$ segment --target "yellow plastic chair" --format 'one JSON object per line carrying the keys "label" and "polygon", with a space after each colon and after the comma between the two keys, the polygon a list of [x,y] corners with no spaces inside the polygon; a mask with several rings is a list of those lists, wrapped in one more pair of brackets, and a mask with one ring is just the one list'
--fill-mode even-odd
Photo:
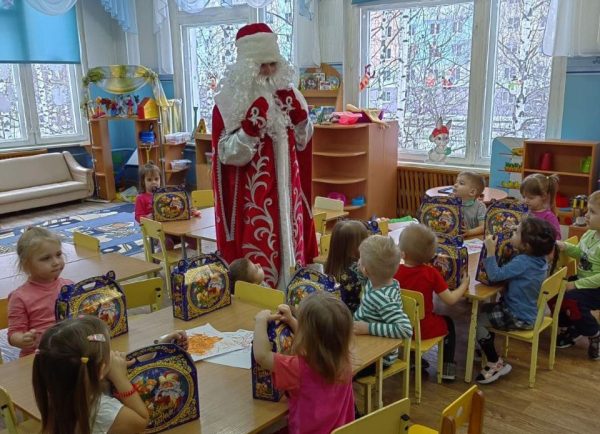
{"label": "yellow plastic chair", "polygon": [[149,306],[151,312],[153,312],[160,309],[160,304],[162,297],[162,293],[164,285],[164,280],[160,277],[155,277],[150,279],[120,284],[125,294],[127,307],[129,309],[144,306]]}
{"label": "yellow plastic chair", "polygon": [[383,220],[378,223],[379,228],[382,236],[387,236],[389,233],[389,221],[387,220]]}
{"label": "yellow plastic chair", "polygon": [[344,206],[344,202],[340,200],[327,198],[326,197],[316,196],[315,201],[314,208],[322,210],[343,211]]}
{"label": "yellow plastic chair", "polygon": [[74,231],[73,234],[73,243],[76,248],[82,248],[90,250],[97,252],[100,252],[100,241],[94,237],[80,232]]}
{"label": "yellow plastic chair", "polygon": [[[577,264],[575,259],[570,257],[564,252],[560,252],[559,258],[557,262],[557,270],[563,267],[567,267],[567,277],[573,276],[577,274]],[[576,245],[578,242],[578,236],[573,236],[563,241]]]}
{"label": "yellow plastic chair", "polygon": [[477,385],[474,385],[443,410],[442,414],[440,430],[438,431],[422,425],[412,425],[408,430],[408,434],[457,434],[459,428],[468,422],[468,434],[481,434],[483,431],[484,406],[485,401],[483,392],[479,389]]}
{"label": "yellow plastic chair", "polygon": [[326,264],[331,241],[331,234],[327,234],[322,236],[321,235],[320,244],[319,248],[320,252],[319,256],[315,257],[313,260],[314,263]]}
{"label": "yellow plastic chair", "polygon": [[[534,387],[537,365],[539,338],[541,332],[551,326],[551,340],[549,352],[549,369],[552,370],[554,366],[558,325],[558,317],[565,291],[566,284],[565,279],[567,272],[566,266],[562,268],[546,279],[543,283],[538,297],[537,304],[538,310],[533,330],[507,331],[490,328],[490,331],[505,337],[504,350],[504,357],[508,356],[509,338],[515,339],[530,343],[532,345],[530,363],[529,387]],[[557,299],[554,311],[550,316],[546,316],[545,312],[547,301],[557,296]]]}
{"label": "yellow plastic chair", "polygon": [[438,349],[437,372],[437,381],[440,385],[442,381],[443,359],[443,346],[444,336],[423,340],[421,338],[420,321],[425,315],[423,294],[417,291],[402,289],[401,292],[403,298],[408,297],[412,298],[416,301],[418,309],[418,318],[420,319],[413,324],[413,338],[411,342],[411,349],[415,354],[415,395],[417,404],[421,403],[422,386],[421,355],[427,352],[437,345]]}
{"label": "yellow plastic chair", "polygon": [[406,433],[408,429],[410,406],[410,399],[404,398],[352,422],[333,431],[332,434],[363,434],[367,433],[388,434],[401,434]]}
{"label": "yellow plastic chair", "polygon": [[[402,358],[399,357],[392,365],[384,369],[382,373],[383,379],[388,378],[400,372],[404,372],[403,383],[403,397],[408,399],[409,393],[410,342],[411,338],[405,340],[404,344],[399,347]],[[358,378],[355,382],[362,387],[364,405],[363,408],[363,414],[370,414],[372,409],[372,402],[371,398],[373,387],[378,391],[378,402],[381,402],[382,391],[377,390],[378,381],[376,375]],[[402,296],[403,308],[410,320],[413,328],[418,321],[418,310],[416,300],[410,297]]]}
{"label": "yellow plastic chair", "polygon": [[7,391],[2,387],[0,385],[0,414],[6,428],[5,430],[1,430],[0,434],[28,434],[41,432],[41,424],[37,421],[33,419],[28,419],[20,423],[18,423],[13,403],[11,398]]}
{"label": "yellow plastic chair", "polygon": [[191,194],[192,203],[192,207],[199,209],[208,208],[214,206],[214,195],[213,190],[194,190]]}
{"label": "yellow plastic chair", "polygon": [[[171,266],[179,261],[182,257],[182,246],[168,251],[166,247],[165,235],[162,228],[162,224],[153,220],[142,217],[140,220],[146,261],[151,262],[156,259],[162,263],[166,286],[169,297],[171,293],[171,281],[170,276]],[[154,252],[153,245],[153,239],[157,242],[160,249],[158,252]]]}
{"label": "yellow plastic chair", "polygon": [[[8,328],[8,298],[3,298],[1,299],[0,300],[0,330]],[[0,364],[3,363],[2,354],[0,350]]]}
{"label": "yellow plastic chair", "polygon": [[314,224],[316,232],[321,235],[321,236],[325,234],[326,230],[326,214],[325,212],[321,212],[313,215]]}
{"label": "yellow plastic chair", "polygon": [[275,311],[279,305],[285,303],[285,295],[282,291],[265,287],[247,282],[237,281],[235,285],[235,299],[240,300]]}

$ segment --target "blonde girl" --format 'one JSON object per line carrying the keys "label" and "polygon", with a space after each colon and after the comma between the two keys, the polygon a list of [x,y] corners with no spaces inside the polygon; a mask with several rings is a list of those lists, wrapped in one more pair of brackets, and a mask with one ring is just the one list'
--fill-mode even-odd
{"label": "blonde girl", "polygon": [[[318,292],[307,297],[301,302],[297,320],[292,315],[288,305],[279,305],[276,315],[267,310],[259,312],[256,317],[253,351],[257,362],[264,368],[274,372],[274,387],[288,392],[289,417],[288,422],[290,433],[306,432],[327,433],[354,420],[354,400],[352,388],[352,372],[350,347],[353,335],[352,316],[346,305],[340,300],[324,292]],[[267,323],[271,320],[281,321],[289,325],[295,335],[291,356],[272,352],[267,335]]]}
{"label": "blonde girl", "polygon": [[[55,325],[47,330],[42,337],[34,359],[32,380],[36,402],[40,411],[42,420],[42,434],[76,434],[142,432],[145,428],[149,419],[147,408],[127,376],[127,363],[124,354],[110,350],[110,338],[106,324],[95,316],[84,316],[79,318],[69,319]],[[104,394],[102,390],[110,390],[111,384],[116,391],[114,397]]]}
{"label": "blonde girl", "polygon": [[529,213],[533,216],[549,222],[555,230],[557,240],[561,240],[560,225],[556,213],[556,195],[558,191],[559,177],[555,174],[548,176],[537,173],[528,176],[521,182],[520,190],[524,203],[529,207]]}
{"label": "blonde girl", "polygon": [[342,298],[353,314],[360,304],[360,296],[363,286],[366,282],[366,278],[358,271],[357,262],[359,258],[359,246],[363,240],[369,236],[369,232],[366,226],[363,222],[356,220],[343,220],[337,222],[332,231],[330,247],[325,268],[325,273],[334,277],[340,285]]}
{"label": "blonde girl", "polygon": [[17,241],[17,252],[19,263],[19,270],[27,274],[27,281],[8,295],[8,339],[10,344],[21,349],[20,357],[30,354],[36,349],[39,337],[44,331],[55,323],[55,301],[62,286],[73,282],[60,277],[65,265],[64,256],[62,250],[61,241],[58,235],[46,229],[38,227],[29,227]]}

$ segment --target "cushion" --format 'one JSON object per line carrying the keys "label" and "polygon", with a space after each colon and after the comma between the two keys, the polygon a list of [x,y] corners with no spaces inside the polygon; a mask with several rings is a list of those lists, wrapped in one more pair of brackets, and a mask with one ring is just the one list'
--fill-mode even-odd
{"label": "cushion", "polygon": [[64,182],[51,184],[25,188],[17,189],[9,191],[0,192],[0,204],[23,201],[64,194],[80,190],[87,190],[87,184],[75,181]]}
{"label": "cushion", "polygon": [[54,184],[72,180],[69,169],[64,157],[61,153],[50,153],[39,155],[0,160],[0,191],[6,191],[22,189],[49,184]]}

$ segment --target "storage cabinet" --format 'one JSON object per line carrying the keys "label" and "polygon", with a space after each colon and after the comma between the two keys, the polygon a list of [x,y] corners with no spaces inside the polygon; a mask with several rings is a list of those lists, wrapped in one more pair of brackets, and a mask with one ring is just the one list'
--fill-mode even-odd
{"label": "storage cabinet", "polygon": [[334,106],[336,111],[343,111],[342,104],[343,86],[342,79],[338,71],[333,67],[327,64],[321,64],[321,68],[308,68],[305,72],[312,73],[317,72],[317,70],[324,73],[328,77],[334,76],[338,78],[339,82],[339,89],[331,90],[305,89],[301,91],[307,102],[307,104],[317,107],[324,106]]}
{"label": "storage cabinet", "polygon": [[195,168],[196,172],[196,189],[203,190],[212,189],[212,171],[211,167],[212,160],[212,138],[211,134],[197,134],[195,139],[196,157],[196,164]]}
{"label": "storage cabinet", "polygon": [[[348,200],[344,209],[350,213],[350,218],[367,219],[375,215],[381,217],[394,217],[396,213],[396,196],[397,148],[398,126],[396,121],[390,121],[387,129],[377,124],[359,124],[344,126],[336,124],[328,125],[315,125],[313,137],[313,164],[312,185],[313,203],[316,196],[326,196],[332,192],[342,193]],[[358,196],[365,196],[365,205],[352,205],[351,200]]]}
{"label": "storage cabinet", "polygon": [[115,181],[112,157],[112,148],[109,135],[108,122],[108,118],[100,118],[98,119],[90,120],[91,146],[89,147],[94,163],[97,194],[102,199],[112,201],[116,196]]}

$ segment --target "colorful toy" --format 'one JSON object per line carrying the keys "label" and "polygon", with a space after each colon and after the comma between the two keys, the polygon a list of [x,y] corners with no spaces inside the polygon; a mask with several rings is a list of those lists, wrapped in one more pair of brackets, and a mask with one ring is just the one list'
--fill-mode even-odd
{"label": "colorful toy", "polygon": [[159,344],[143,348],[127,355],[127,359],[136,361],[128,369],[128,376],[132,384],[137,390],[148,410],[150,417],[150,421],[143,433],[157,433],[199,418],[199,405],[197,373],[195,365],[189,354],[177,345],[173,344]]}
{"label": "colorful toy", "polygon": [[101,97],[97,97],[95,101],[97,103],[96,104],[93,116],[94,119],[102,117],[106,115],[106,114],[102,109],[102,104],[103,100]]}
{"label": "colorful toy", "polygon": [[55,304],[55,316],[57,321],[75,317],[81,314],[92,315],[96,316],[107,323],[111,338],[128,332],[128,325],[125,295],[116,280],[114,271],[109,271],[106,275],[102,276],[91,277],[77,283],[62,286]]}
{"label": "colorful toy", "polygon": [[452,152],[465,148],[465,146],[459,147],[454,149],[448,145],[450,138],[449,133],[452,123],[451,119],[444,126],[442,117],[439,117],[433,130],[429,138],[430,141],[436,145],[433,148],[429,150],[428,155],[427,162],[443,163]]}
{"label": "colorful toy", "polygon": [[337,298],[341,298],[341,294],[339,285],[334,278],[325,274],[310,268],[297,266],[296,270],[287,286],[287,298],[286,303],[293,307],[297,307],[304,297],[316,291],[325,291],[331,293]]}
{"label": "colorful toy", "polygon": [[[251,360],[252,380],[252,390],[254,399],[258,399],[278,402],[283,394],[273,387],[273,378],[271,372],[262,368],[256,361],[252,350]],[[283,354],[291,354],[293,339],[293,334],[291,329],[284,323],[270,321],[267,326],[267,333],[272,351]]]}
{"label": "colorful toy", "polygon": [[460,285],[462,276],[468,269],[468,250],[463,244],[462,236],[452,237],[441,234],[437,234],[438,246],[435,258],[433,259],[432,264],[441,274],[448,285],[448,289],[455,289]]}
{"label": "colorful toy", "polygon": [[154,119],[158,118],[159,113],[158,112],[158,107],[155,100],[152,98],[146,97],[137,105],[137,114],[139,119]]}
{"label": "colorful toy", "polygon": [[227,263],[217,254],[203,254],[196,257],[180,261],[171,273],[173,316],[187,321],[231,304],[231,286],[228,267]]}
{"label": "colorful toy", "polygon": [[371,64],[369,64],[364,67],[364,73],[359,83],[359,92],[361,92],[367,88],[368,88],[369,84],[371,78],[374,78],[375,74],[370,72]]}
{"label": "colorful toy", "polygon": [[154,220],[162,222],[169,221],[188,220],[191,218],[189,198],[184,188],[180,187],[161,187],[156,190],[153,195],[153,210]]}
{"label": "colorful toy", "polygon": [[132,98],[131,95],[129,95],[126,101],[127,111],[127,116],[129,117],[133,117],[134,113],[134,103]]}
{"label": "colorful toy", "polygon": [[418,214],[418,220],[422,223],[428,226],[435,232],[439,234],[444,234],[450,236],[458,236],[460,233],[462,218],[462,199],[455,197],[446,197],[442,196],[430,197],[425,195],[421,202]]}

